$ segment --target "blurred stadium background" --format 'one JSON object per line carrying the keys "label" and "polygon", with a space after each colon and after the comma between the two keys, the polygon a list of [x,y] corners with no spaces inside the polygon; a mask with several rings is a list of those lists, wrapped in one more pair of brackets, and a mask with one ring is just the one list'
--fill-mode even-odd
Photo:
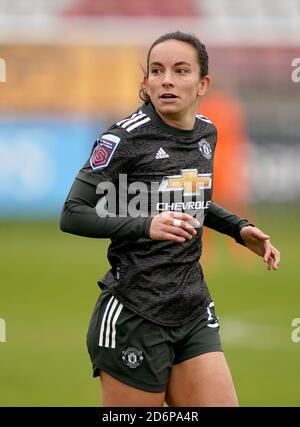
{"label": "blurred stadium background", "polygon": [[225,350],[242,406],[300,406],[299,343],[292,341],[292,320],[300,317],[299,249],[300,149],[300,73],[291,63],[300,56],[300,0],[292,0],[132,0],[0,0],[0,234],[1,238],[0,303],[0,406],[97,406],[99,401],[98,380],[91,379],[91,368],[85,345],[85,335],[90,315],[98,295],[97,279],[107,270],[106,251],[109,241],[79,238],[61,233],[58,227],[60,211],[74,176],[89,154],[93,141],[115,120],[132,112],[139,102],[138,91],[147,49],[155,38],[168,31],[180,30],[194,33],[207,45],[213,85],[199,111],[212,118],[219,128],[219,145],[217,150],[215,200],[249,219],[271,235],[274,243],[282,252],[282,265],[279,272],[268,272],[261,260],[217,233],[205,232],[206,248],[202,262],[220,319]]}

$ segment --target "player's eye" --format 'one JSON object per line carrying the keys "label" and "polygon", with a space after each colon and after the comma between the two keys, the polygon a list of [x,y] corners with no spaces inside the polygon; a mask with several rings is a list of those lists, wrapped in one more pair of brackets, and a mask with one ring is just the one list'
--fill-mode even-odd
{"label": "player's eye", "polygon": [[159,68],[154,68],[151,70],[152,74],[157,75],[161,73],[163,71]]}
{"label": "player's eye", "polygon": [[175,71],[179,74],[185,75],[184,74],[188,73],[188,70],[184,68],[180,68]]}

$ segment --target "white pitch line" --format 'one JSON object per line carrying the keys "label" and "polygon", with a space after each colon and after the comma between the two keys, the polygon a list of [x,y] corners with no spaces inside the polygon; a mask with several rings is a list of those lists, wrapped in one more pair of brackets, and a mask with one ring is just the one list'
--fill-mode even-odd
{"label": "white pitch line", "polygon": [[237,347],[239,347],[266,350],[266,349],[283,348],[292,343],[291,336],[292,331],[288,323],[286,327],[274,325],[253,322],[253,320],[246,321],[243,319],[236,317],[225,317],[223,318],[219,318],[220,322],[220,334],[223,343]]}

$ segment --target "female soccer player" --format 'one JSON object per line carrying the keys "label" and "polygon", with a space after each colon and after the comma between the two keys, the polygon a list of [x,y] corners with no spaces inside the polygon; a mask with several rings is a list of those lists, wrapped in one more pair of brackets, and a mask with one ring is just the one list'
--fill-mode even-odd
{"label": "female soccer player", "polygon": [[94,238],[112,238],[107,257],[112,267],[98,283],[102,289],[90,322],[87,342],[95,376],[101,376],[102,406],[162,406],[166,401],[169,406],[237,406],[238,402],[231,376],[221,346],[218,321],[199,261],[202,249],[201,239],[203,225],[230,236],[263,258],[269,269],[277,270],[280,260],[280,253],[270,242],[269,236],[247,221],[222,208],[212,201],[213,158],[216,144],[216,130],[210,119],[196,114],[200,99],[208,90],[210,79],[208,72],[208,56],[204,45],[194,36],[179,31],[163,35],[152,44],[147,56],[147,69],[141,93],[144,104],[133,114],[115,124],[95,142],[89,159],[77,175],[64,206],[61,219],[61,229],[66,232]]}

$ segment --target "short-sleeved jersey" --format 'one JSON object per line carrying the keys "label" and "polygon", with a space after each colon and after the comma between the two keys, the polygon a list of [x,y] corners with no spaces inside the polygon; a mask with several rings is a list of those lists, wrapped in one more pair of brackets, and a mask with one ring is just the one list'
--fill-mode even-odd
{"label": "short-sleeved jersey", "polygon": [[[95,142],[89,159],[80,171],[77,178],[99,187],[97,192],[101,193],[107,182],[114,184],[116,203],[111,203],[108,194],[103,199],[110,214],[148,217],[164,211],[177,211],[190,213],[197,217],[201,224],[212,199],[212,186],[213,160],[216,142],[216,128],[206,117],[197,115],[193,130],[182,130],[168,125],[159,117],[151,103],[146,103],[132,115],[116,123]],[[199,261],[202,250],[202,227],[198,227],[197,236],[182,243],[152,240],[146,237],[133,240],[112,239],[108,252],[108,258],[112,268],[99,282],[100,286],[105,286],[122,303],[136,313],[154,322],[167,326],[182,325],[199,314],[210,297]],[[116,212],[109,211],[112,207]]]}

